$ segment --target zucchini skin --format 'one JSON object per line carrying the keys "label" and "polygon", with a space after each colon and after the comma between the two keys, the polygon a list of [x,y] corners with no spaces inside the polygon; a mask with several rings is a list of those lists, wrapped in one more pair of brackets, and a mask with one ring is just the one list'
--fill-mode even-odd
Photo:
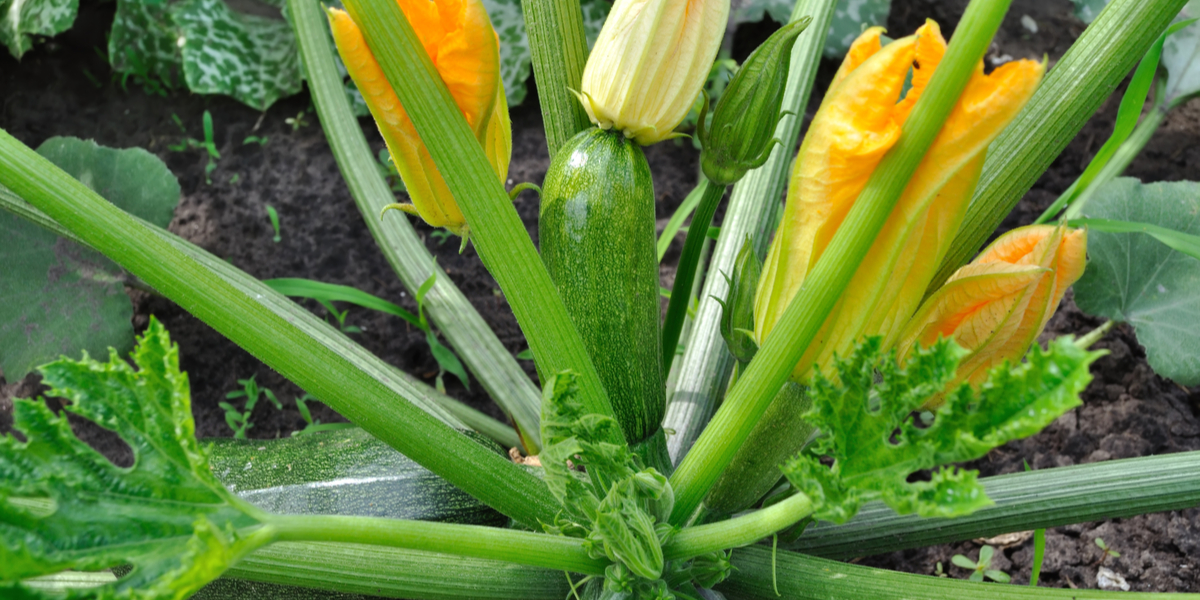
{"label": "zucchini skin", "polygon": [[264,510],[282,514],[329,514],[366,516],[503,526],[509,522],[507,518],[362,430],[355,428],[274,440],[239,440],[227,438],[210,439],[210,466],[215,476],[233,492]]}
{"label": "zucchini skin", "polygon": [[621,133],[591,128],[574,136],[559,149],[545,177],[540,208],[539,235],[542,258],[597,370],[627,441],[633,446],[659,431],[665,411],[665,394],[662,372],[658,265],[655,243],[655,200],[650,170],[641,148]]}

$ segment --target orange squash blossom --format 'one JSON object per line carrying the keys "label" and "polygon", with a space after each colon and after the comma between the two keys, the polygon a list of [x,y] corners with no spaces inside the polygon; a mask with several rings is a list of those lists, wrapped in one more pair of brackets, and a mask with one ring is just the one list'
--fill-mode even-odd
{"label": "orange squash blossom", "polygon": [[[506,181],[511,151],[511,128],[503,86],[500,80],[498,39],[481,0],[397,0],[501,181]],[[431,226],[445,228],[464,238],[469,232],[465,220],[436,165],[364,39],[361,31],[346,12],[330,8],[328,14],[335,43],[348,71],[361,93],[377,124],[412,200],[412,205],[393,205],[408,212],[417,214]]]}

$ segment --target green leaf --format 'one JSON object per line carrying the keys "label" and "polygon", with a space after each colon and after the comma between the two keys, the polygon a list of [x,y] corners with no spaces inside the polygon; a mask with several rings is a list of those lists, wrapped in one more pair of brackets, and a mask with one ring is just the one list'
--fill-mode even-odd
{"label": "green leaf", "polygon": [[582,0],[581,5],[585,37],[589,49],[594,45],[608,13],[611,8],[611,3],[604,0]]}
{"label": "green leaf", "polygon": [[[957,365],[966,352],[949,340],[942,340],[910,357],[904,366],[898,365],[893,353],[883,354],[879,338],[867,338],[848,358],[835,361],[837,383],[818,375],[809,391],[815,403],[807,418],[828,435],[815,443],[815,455],[799,454],[782,468],[791,483],[813,500],[815,517],[840,524],[852,517],[864,501],[880,499],[898,513],[945,517],[961,516],[991,504],[977,478],[977,472],[951,468],[934,470],[929,481],[908,481],[913,473],[979,457],[998,445],[1036,433],[1066,411],[1080,404],[1078,394],[1091,379],[1087,366],[1101,354],[1080,349],[1068,338],[1058,338],[1047,352],[1035,345],[1024,364],[995,369],[977,391],[967,384],[947,393],[946,386],[953,381]],[[917,427],[911,413],[944,396],[944,402],[929,427]],[[834,458],[832,469],[820,463],[819,454]]]}
{"label": "green leaf", "polygon": [[108,41],[108,58],[114,71],[152,77],[171,83],[177,82],[182,65],[181,51],[177,42],[180,35],[179,28],[170,20],[170,4],[157,0],[117,0],[117,7]]}
{"label": "green leaf", "polygon": [[78,8],[78,0],[0,0],[0,43],[4,44],[15,58],[20,59],[27,50],[31,49],[34,35],[53,36],[65,31],[71,27],[76,17]]}
{"label": "green leaf", "polygon": [[285,20],[236,13],[220,0],[186,0],[172,8],[172,20],[179,26],[182,36],[182,65],[188,87],[195,93],[228,95],[256,109],[265,110],[280,98],[298,93],[301,89],[301,71],[298,50],[292,30]]}
{"label": "green leaf", "polygon": [[172,345],[163,326],[153,318],[131,357],[136,369],[112,350],[109,362],[61,360],[41,368],[51,394],[71,401],[66,409],[118,434],[132,448],[135,464],[125,469],[114,465],[75,436],[65,415],[57,417],[43,402],[21,399],[14,401],[14,426],[28,441],[23,444],[10,435],[0,439],[0,581],[0,591],[29,598],[44,598],[42,593],[22,585],[19,580],[69,569],[94,570],[132,564],[132,572],[117,582],[79,593],[73,597],[94,598],[128,597],[135,588],[139,598],[183,598],[223,572],[236,558],[268,541],[260,535],[243,536],[240,529],[258,524],[257,511],[229,493],[212,475],[205,452],[195,440],[187,376],[178,370],[178,348]]}
{"label": "green leaf", "polygon": [[[845,55],[852,43],[867,26],[886,25],[891,6],[891,0],[839,0],[834,13],[824,47],[824,55],[829,58],[838,58]],[[749,0],[736,7],[731,18],[737,23],[754,22],[762,20],[764,16],[769,16],[778,23],[788,23],[795,2],[788,0]]]}
{"label": "green leaf", "polygon": [[[0,258],[9,268],[0,269],[0,368],[9,382],[22,378],[34,367],[64,354],[77,356],[80,349],[102,355],[109,346],[127,352],[133,340],[132,309],[124,290],[125,276],[120,268],[100,254],[60,238],[31,223],[6,212],[0,214]],[[178,181],[157,157],[139,148],[118,150],[102,147],[91,141],[55,137],[43,143],[38,152],[118,206],[160,226],[168,225],[181,194]]]}
{"label": "green leaf", "polygon": [[[1089,264],[1083,276],[1075,285],[1075,299],[1080,309],[1087,313],[1131,324],[1146,352],[1148,361],[1157,373],[1185,385],[1200,384],[1200,261],[1160,241],[1157,236],[1140,233],[1110,233],[1095,227],[1088,235]],[[1086,217],[1146,224],[1192,236],[1200,235],[1200,183],[1178,182],[1143,184],[1132,178],[1117,178],[1101,190],[1084,209]]]}
{"label": "green leaf", "polygon": [[308,298],[317,300],[349,302],[358,306],[396,316],[417,327],[421,327],[421,323],[417,316],[395,304],[378,297],[349,286],[338,285],[300,278],[279,278],[262,281],[276,291],[286,296]]}

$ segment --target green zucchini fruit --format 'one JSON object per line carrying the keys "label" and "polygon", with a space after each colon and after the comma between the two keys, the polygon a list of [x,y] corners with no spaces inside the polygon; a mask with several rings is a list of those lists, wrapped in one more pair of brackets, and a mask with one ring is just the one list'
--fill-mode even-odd
{"label": "green zucchini fruit", "polygon": [[[504,526],[507,518],[364,431],[356,428],[273,440],[209,439],[211,470],[230,490],[264,510],[284,514],[328,514],[369,516]],[[494,443],[475,434],[476,440],[500,450]]]}
{"label": "green zucchini fruit", "polygon": [[598,372],[628,443],[635,445],[660,431],[665,408],[661,353],[659,284],[655,234],[655,201],[650,170],[640,146],[619,132],[591,128],[570,139],[556,154],[544,180],[539,219],[539,237],[542,258]]}

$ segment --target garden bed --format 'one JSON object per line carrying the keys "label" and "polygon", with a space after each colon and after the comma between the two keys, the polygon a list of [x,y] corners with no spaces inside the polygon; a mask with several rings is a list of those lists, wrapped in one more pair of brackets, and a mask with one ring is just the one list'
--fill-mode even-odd
{"label": "garden bed", "polygon": [[[160,156],[179,178],[184,193],[169,229],[259,278],[300,277],[356,287],[415,311],[416,307],[376,247],[342,179],[306,94],[284,100],[263,114],[227,98],[195,96],[179,90],[165,97],[147,94],[131,82],[123,90],[94,48],[103,45],[113,5],[84,4],[76,28],[29,53],[20,63],[0,52],[0,127],[32,147],[53,136],[87,137],[112,148],[141,147]],[[1186,389],[1153,374],[1130,328],[1116,327],[1097,346],[1111,352],[1093,366],[1094,380],[1083,396],[1085,402],[1037,436],[1001,447],[970,466],[990,475],[1100,461],[1200,449],[1199,389]],[[1124,577],[1133,590],[1200,591],[1200,511],[1193,509],[1048,530],[1041,585],[1094,588],[1102,566]],[[305,426],[293,400],[303,392],[168,300],[133,289],[135,330],[144,328],[151,314],[161,320],[180,347],[183,369],[189,373],[198,436],[230,436],[219,402],[251,375],[285,402],[282,411],[262,402],[254,413],[250,437],[281,437]],[[1066,0],[1017,0],[988,59],[1049,57],[1051,66],[1083,28]],[[456,241],[439,240],[428,226],[416,222],[429,250],[514,355],[527,347],[504,297],[472,248],[459,255]],[[1126,174],[1148,181],[1200,180],[1200,105],[1175,110]],[[1029,223],[1075,179],[1111,131],[1117,102],[1111,98],[1047,171],[1004,224],[1004,229]],[[395,317],[351,307],[346,322],[363,330],[351,337],[388,362],[431,383],[438,370],[423,333]],[[646,150],[655,180],[658,221],[663,225],[694,185],[698,155],[687,140],[661,143]],[[523,105],[513,109],[512,182],[541,182],[548,165],[541,119],[533,89]],[[932,575],[939,561],[953,578],[967,575],[949,562],[954,553],[976,557],[980,543],[967,542],[866,558],[860,563]],[[938,19],[948,37],[965,3],[894,0],[889,30],[898,34],[915,29],[927,16]],[[1015,583],[1028,582],[1034,543],[1028,537],[997,552],[992,567],[1011,574]],[[211,111],[220,161],[206,177],[207,156],[202,149],[169,150],[186,137],[200,137],[203,111]],[[1043,337],[1088,331],[1102,322],[1079,313],[1069,295]],[[11,428],[11,398],[37,394],[37,380],[32,377],[0,386],[0,433]],[[494,416],[504,418],[475,381],[468,389],[447,375],[447,392]],[[116,438],[90,425],[83,437],[119,463],[131,460],[128,449]],[[770,31],[768,26],[746,26],[735,43],[735,58],[742,58]],[[536,241],[537,196],[525,192],[515,201],[519,213]],[[682,235],[664,259],[661,284],[670,288]],[[280,216],[280,242],[275,242],[266,206],[274,207]],[[375,151],[383,147],[371,121],[361,120]],[[837,64],[825,63],[815,89],[823,90]],[[314,406],[314,416],[325,422],[341,419],[324,406]],[[1109,557],[1093,542],[1098,537],[1121,556]],[[250,135],[267,138],[266,145],[242,143]],[[534,378],[532,361],[521,362]],[[808,117],[821,98],[814,96]]]}

